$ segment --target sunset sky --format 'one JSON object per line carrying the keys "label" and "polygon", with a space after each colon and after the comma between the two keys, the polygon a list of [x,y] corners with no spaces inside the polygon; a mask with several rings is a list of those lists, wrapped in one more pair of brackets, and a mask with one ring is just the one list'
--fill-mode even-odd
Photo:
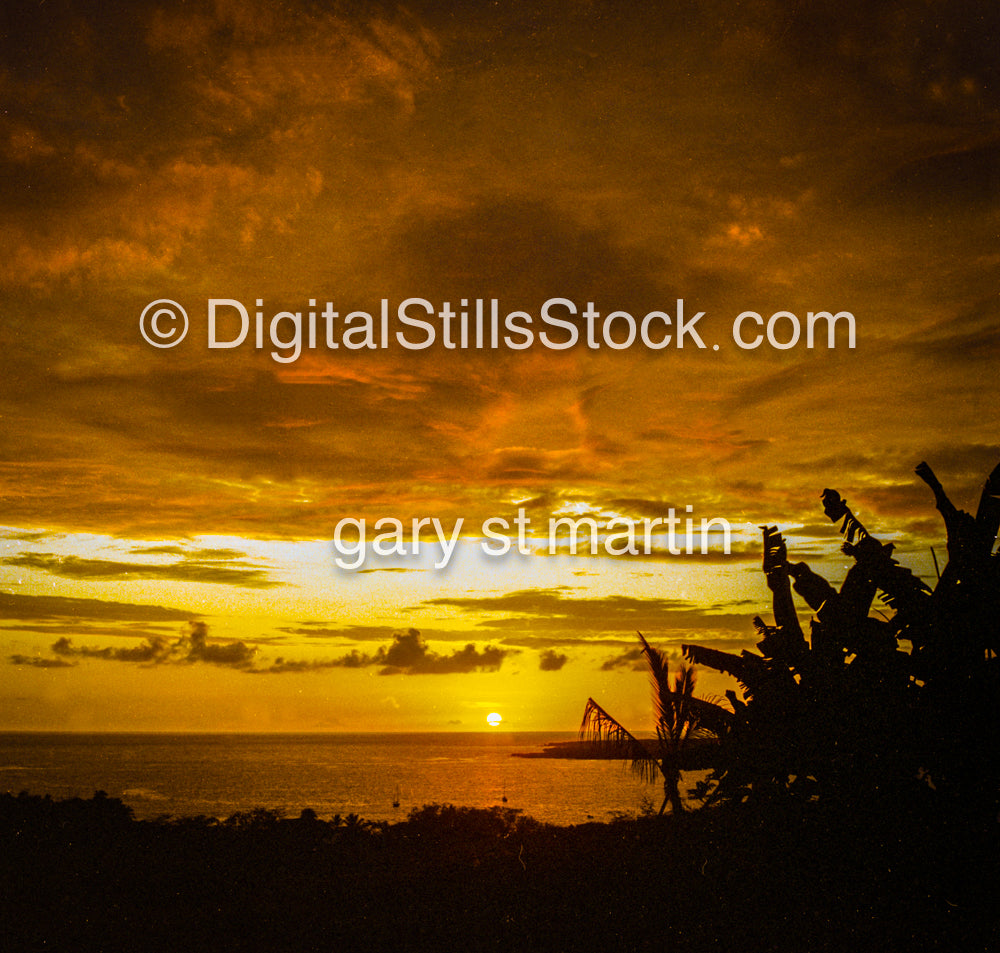
{"label": "sunset sky", "polygon": [[[927,459],[959,506],[974,510],[982,480],[1000,459],[1000,57],[1000,6],[984,2],[602,2],[350,4],[240,0],[117,3],[10,0],[0,13],[0,329],[3,528],[0,544],[0,729],[145,730],[482,730],[492,710],[513,730],[575,730],[589,694],[636,730],[651,727],[647,683],[636,663],[637,631],[672,653],[691,640],[735,650],[754,645],[753,615],[771,613],[760,565],[759,524],[781,525],[796,557],[839,582],[847,565],[818,499],[825,486],[838,489],[874,534],[897,542],[897,558],[931,581],[944,530],[914,466]],[[550,517],[663,518],[727,520],[733,551],[657,536],[649,556],[549,553]],[[461,300],[533,316],[531,346],[444,345],[442,319],[410,309],[437,329],[433,347],[401,345],[396,308],[410,298],[459,310]],[[678,299],[694,332],[660,349],[624,340],[626,318],[598,348],[545,346],[541,310],[552,298],[641,318],[654,311],[652,338],[676,331]],[[337,524],[388,519],[438,519],[447,536],[462,522],[448,565],[425,528],[417,555],[369,556],[356,570],[337,567]],[[389,347],[327,347],[324,327],[294,361],[267,336],[278,312],[368,312],[379,332],[383,299],[391,312]],[[803,334],[794,346],[739,348],[732,324],[746,312],[795,314]],[[139,329],[144,308],[160,298],[178,302],[189,316],[188,336],[174,347],[151,347]],[[209,348],[209,300],[241,301],[252,325],[240,346]],[[527,553],[484,553],[482,523],[524,509]],[[808,312],[851,313],[857,337],[851,349],[843,321],[805,346]],[[218,340],[235,341],[240,324],[233,306],[219,310]],[[701,690],[720,693],[728,683],[703,672]],[[774,322],[777,343],[787,343],[791,317]],[[265,347],[255,347],[254,313],[260,310]]]}

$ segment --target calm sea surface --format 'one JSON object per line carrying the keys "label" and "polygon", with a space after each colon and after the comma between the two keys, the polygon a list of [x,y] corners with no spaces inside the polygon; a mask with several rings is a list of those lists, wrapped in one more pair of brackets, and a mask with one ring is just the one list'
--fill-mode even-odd
{"label": "calm sea surface", "polygon": [[235,812],[260,807],[282,810],[292,817],[309,807],[323,818],[354,813],[371,820],[404,820],[411,808],[434,802],[481,808],[504,804],[542,822],[566,825],[635,814],[649,801],[658,809],[663,788],[637,781],[619,762],[512,757],[513,753],[539,751],[546,742],[572,740],[573,733],[496,733],[428,734],[118,734],[0,733],[0,790],[66,797],[90,797],[98,789],[131,805],[137,818],[207,815],[224,819]]}

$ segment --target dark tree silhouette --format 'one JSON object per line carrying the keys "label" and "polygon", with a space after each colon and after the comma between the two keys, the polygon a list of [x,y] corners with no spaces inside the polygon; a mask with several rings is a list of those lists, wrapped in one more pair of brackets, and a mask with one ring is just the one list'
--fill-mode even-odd
{"label": "dark tree silhouette", "polygon": [[[803,563],[789,562],[785,541],[775,527],[764,527],[763,569],[773,596],[774,626],[755,618],[758,652],[726,653],[695,645],[683,646],[688,659],[734,676],[741,683],[743,697],[727,692],[736,714],[719,752],[710,797],[737,800],[800,796],[855,804],[929,788],[942,802],[995,816],[1000,792],[1000,660],[1000,557],[994,551],[1000,520],[1000,466],[987,479],[975,518],[955,508],[926,462],[915,471],[931,488],[947,529],[948,561],[933,589],[893,559],[893,546],[874,538],[836,491],[825,489],[821,497],[826,516],[841,527],[844,553],[854,560],[838,590]],[[791,590],[813,611],[808,638],[802,633]],[[885,611],[872,607],[878,595]]]}
{"label": "dark tree silhouette", "polygon": [[659,813],[663,813],[669,802],[673,814],[684,810],[679,789],[684,750],[689,740],[697,737],[720,736],[727,731],[733,714],[712,701],[694,696],[696,674],[693,667],[681,664],[671,679],[667,657],[659,650],[651,646],[640,632],[643,653],[647,661],[653,696],[656,742],[648,745],[635,737],[590,697],[587,702],[580,731],[582,737],[604,748],[629,763],[634,773],[647,782],[653,782],[663,776],[664,796]]}

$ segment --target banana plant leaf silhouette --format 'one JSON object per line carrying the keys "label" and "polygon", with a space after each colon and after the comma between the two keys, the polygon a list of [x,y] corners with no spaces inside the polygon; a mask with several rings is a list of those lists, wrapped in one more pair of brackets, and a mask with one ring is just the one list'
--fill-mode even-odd
{"label": "banana plant leaf silhouette", "polygon": [[[954,507],[928,463],[920,463],[915,472],[932,490],[947,531],[948,561],[933,588],[893,558],[893,544],[876,540],[835,490],[822,491],[823,511],[843,534],[842,552],[854,560],[837,589],[803,562],[790,562],[784,540],[776,527],[763,526],[763,570],[773,597],[774,626],[755,618],[758,652],[727,653],[699,645],[682,646],[687,659],[737,678],[744,696],[726,692],[734,711],[732,726],[718,752],[713,798],[829,797],[838,803],[863,803],[909,793],[917,784],[954,804],[962,803],[995,818],[1000,807],[1000,752],[994,740],[1000,735],[1000,554],[995,551],[1000,521],[1000,465],[987,477],[975,517]],[[793,600],[792,589],[812,611],[808,638],[804,635]],[[878,596],[886,612],[873,605]]]}
{"label": "banana plant leaf silhouette", "polygon": [[638,633],[648,666],[654,705],[656,740],[650,744],[639,740],[590,697],[587,701],[580,730],[580,737],[604,748],[605,752],[628,763],[634,773],[644,781],[653,783],[662,775],[665,795],[658,813],[663,814],[669,802],[673,813],[682,812],[683,805],[679,789],[683,756],[689,741],[722,736],[729,729],[732,713],[712,701],[694,696],[696,673],[692,666],[679,665],[672,678],[665,653],[649,645],[643,634]]}

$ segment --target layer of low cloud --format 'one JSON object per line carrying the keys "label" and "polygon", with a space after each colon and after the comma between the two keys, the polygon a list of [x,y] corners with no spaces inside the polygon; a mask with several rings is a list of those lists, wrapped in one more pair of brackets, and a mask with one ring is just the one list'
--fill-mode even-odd
{"label": "layer of low cloud", "polygon": [[403,632],[393,633],[391,642],[371,654],[361,653],[355,650],[334,659],[310,661],[278,659],[269,667],[258,669],[263,674],[295,673],[333,668],[377,668],[380,675],[417,674],[467,674],[475,672],[489,672],[499,670],[505,658],[516,653],[516,649],[488,645],[481,649],[472,643],[446,653],[438,653],[429,648],[418,630],[411,628]]}
{"label": "layer of low cloud", "polygon": [[21,654],[14,654],[9,657],[9,662],[14,665],[44,669],[72,668],[75,663],[62,658],[55,658],[39,656],[28,656]]}
{"label": "layer of low cloud", "polygon": [[34,621],[57,620],[62,623],[68,620],[116,621],[124,623],[174,621],[190,619],[191,613],[187,611],[163,606],[126,603],[87,598],[0,592],[0,615],[9,620]]}
{"label": "layer of low cloud", "polygon": [[440,597],[428,600],[426,606],[457,609],[476,616],[486,616],[479,624],[484,628],[494,630],[524,629],[549,634],[564,632],[572,639],[588,631],[596,637],[600,633],[647,631],[730,631],[736,637],[750,631],[752,615],[733,610],[735,606],[701,606],[690,601],[658,597],[642,598],[617,594],[599,597],[579,595],[570,587],[520,590],[497,596]]}
{"label": "layer of low cloud", "polygon": [[[281,656],[266,664],[258,664],[258,649],[241,640],[210,640],[208,624],[200,620],[189,622],[180,637],[149,636],[137,645],[103,647],[76,645],[70,637],[61,636],[51,646],[52,657],[13,654],[7,657],[10,664],[43,668],[67,668],[82,660],[128,663],[149,666],[206,664],[257,674],[296,674],[334,669],[376,669],[380,675],[440,675],[498,671],[505,659],[519,652],[516,648],[487,645],[481,648],[472,643],[448,652],[438,652],[431,649],[416,628],[394,633],[389,643],[380,647],[373,653],[364,653],[354,650],[337,657],[325,659],[292,659]],[[553,670],[565,665],[566,657],[550,652],[543,655],[543,669],[547,660]]]}
{"label": "layer of low cloud", "polygon": [[[253,664],[256,649],[240,641],[209,641],[207,624],[201,620],[189,622],[184,633],[173,639],[162,636],[149,636],[137,645],[99,647],[75,645],[70,637],[62,636],[52,644],[51,650],[57,661],[63,661],[83,659],[151,665],[203,663],[237,669],[246,669]],[[25,661],[25,656],[15,655],[9,658],[10,663],[20,665],[27,664],[44,665],[41,661]]]}
{"label": "layer of low cloud", "polygon": [[145,563],[55,555],[50,553],[25,553],[0,560],[3,565],[34,570],[80,580],[124,580],[147,579],[221,584],[253,589],[267,589],[286,585],[281,581],[270,578],[266,570],[247,562],[229,558],[228,551],[207,551],[224,554],[207,556],[194,553],[179,561],[167,564]]}

